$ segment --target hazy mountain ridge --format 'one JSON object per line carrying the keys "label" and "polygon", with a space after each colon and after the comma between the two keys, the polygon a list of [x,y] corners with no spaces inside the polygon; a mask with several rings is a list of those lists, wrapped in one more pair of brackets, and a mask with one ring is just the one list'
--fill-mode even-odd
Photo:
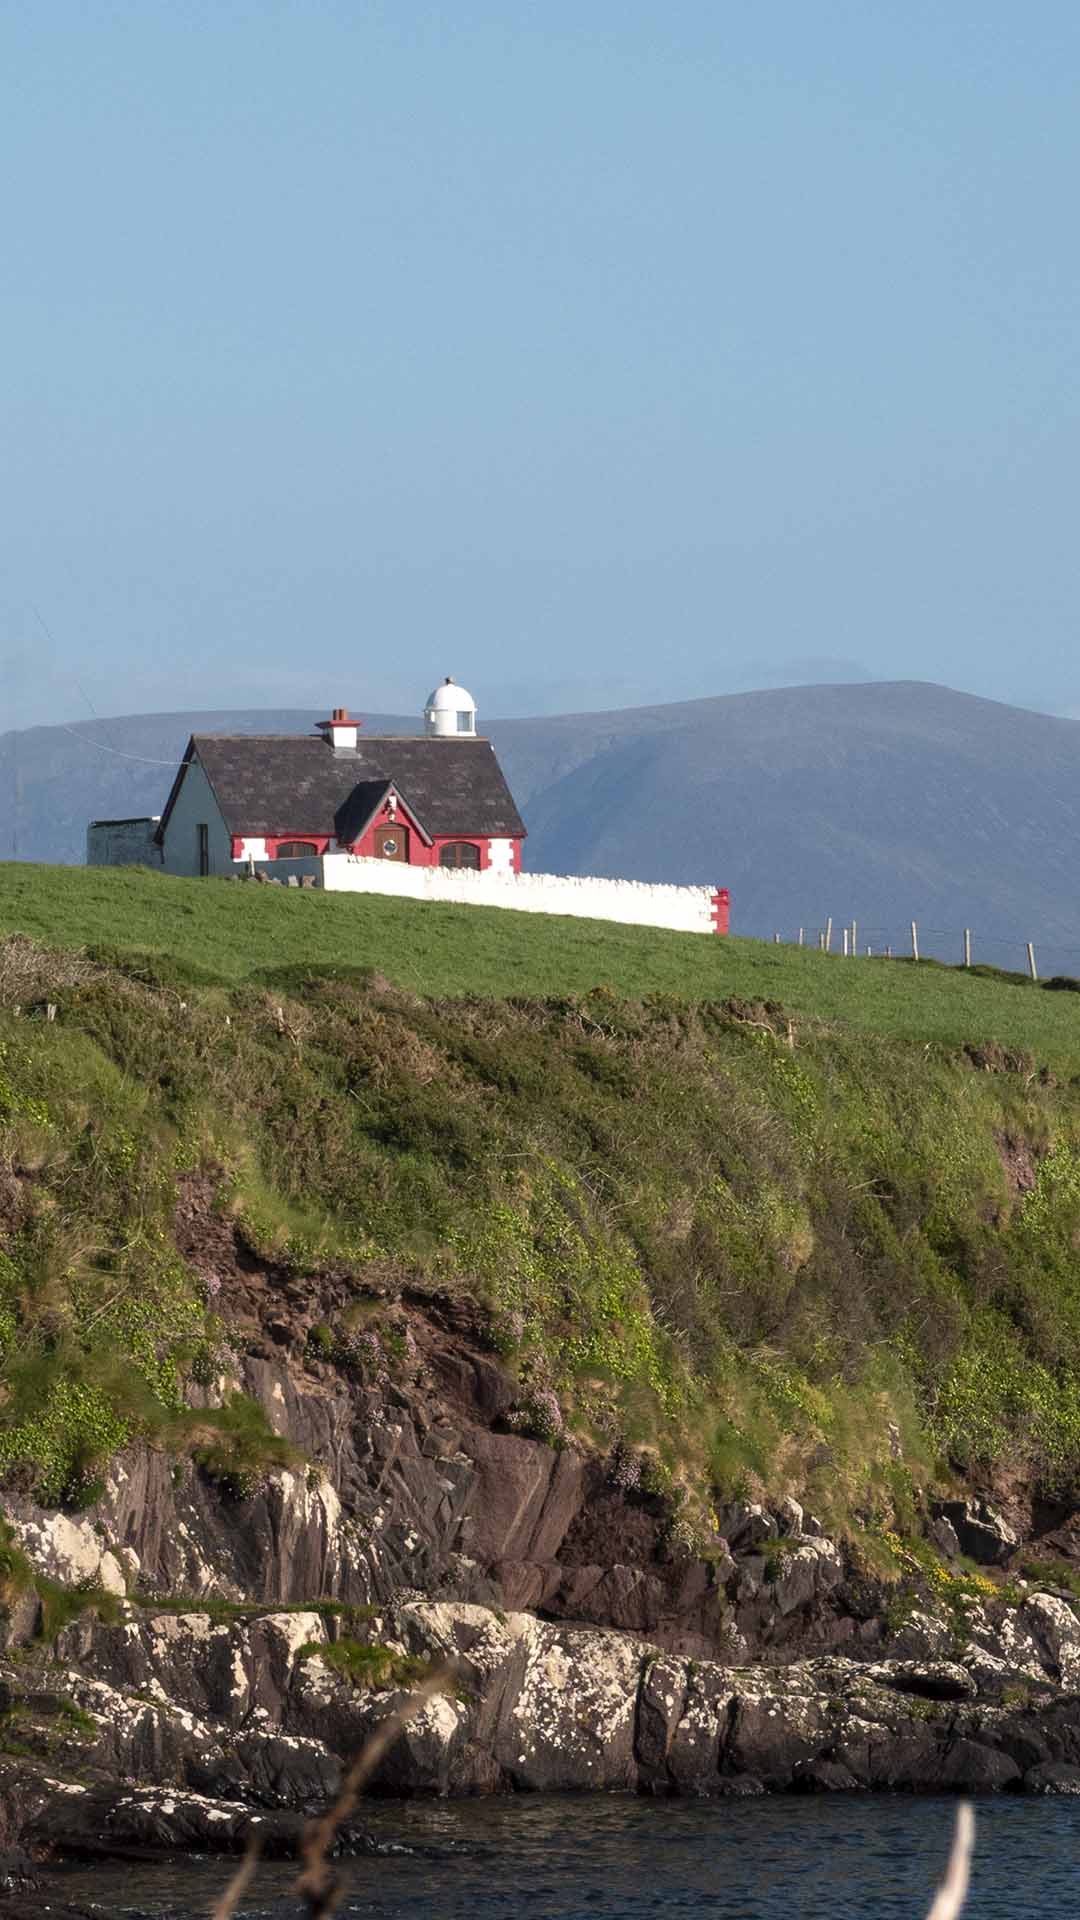
{"label": "hazy mountain ridge", "polygon": [[1073,874],[1080,815],[1080,729],[1077,725],[916,682],[781,690],[704,702],[679,725],[614,743],[534,797],[528,812],[531,860],[542,867],[559,855],[573,870],[680,881],[714,879],[731,886],[738,930],[794,938],[798,928],[856,917],[867,941],[897,943],[913,916],[932,928],[949,932],[948,956],[958,958],[961,928],[976,930],[976,956],[1021,967],[1027,937],[1041,942],[1043,963],[1080,971],[1080,916]]}
{"label": "hazy mountain ridge", "polygon": [[[493,722],[488,727],[530,829],[525,855],[530,868],[729,885],[739,931],[794,937],[797,927],[856,918],[867,941],[898,940],[912,917],[947,933],[953,958],[962,926],[976,930],[976,956],[1019,967],[1027,937],[1039,941],[1041,966],[1080,972],[1080,900],[1075,881],[1075,850],[1080,840],[1080,725],[921,682],[772,689],[650,708]],[[314,710],[250,709],[141,716],[0,736],[0,791],[5,797],[5,852],[37,860],[81,861],[87,819],[161,811],[180,752],[190,731],[307,731],[319,716]],[[418,731],[416,716],[367,715],[368,733]]]}

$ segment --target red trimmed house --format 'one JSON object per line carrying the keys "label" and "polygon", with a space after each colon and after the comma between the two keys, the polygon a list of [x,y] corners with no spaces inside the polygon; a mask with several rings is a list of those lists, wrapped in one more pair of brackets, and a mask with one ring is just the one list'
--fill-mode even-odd
{"label": "red trimmed house", "polygon": [[475,706],[467,692],[448,680],[433,693],[425,710],[425,735],[360,737],[360,724],[341,707],[310,736],[194,735],[189,742],[155,835],[164,870],[185,875],[230,873],[249,861],[284,860],[337,852],[426,866],[519,872],[525,828],[489,741],[475,734]]}

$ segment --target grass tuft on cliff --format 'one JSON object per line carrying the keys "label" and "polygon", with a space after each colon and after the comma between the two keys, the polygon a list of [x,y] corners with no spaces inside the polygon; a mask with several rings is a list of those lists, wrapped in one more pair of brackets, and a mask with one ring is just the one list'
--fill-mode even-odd
{"label": "grass tuft on cliff", "polygon": [[[1080,1109],[1076,995],[779,951],[785,1005],[761,991],[771,948],[607,929],[646,974],[635,993],[597,984],[570,943],[563,959],[589,986],[539,990],[535,973],[557,969],[556,937],[600,938],[596,928],[473,913],[112,874],[72,878],[125,883],[150,911],[184,900],[208,941],[199,964],[141,953],[100,952],[0,942],[0,1475],[50,1503],[85,1504],[113,1452],[134,1437],[220,1450],[202,1463],[241,1496],[285,1457],[270,1430],[236,1407],[216,1435],[189,1423],[191,1389],[229,1382],[229,1303],[180,1259],[172,1229],[179,1181],[197,1175],[250,1248],[281,1270],[349,1273],[357,1313],[320,1333],[320,1352],[363,1376],[413,1365],[386,1289],[470,1296],[518,1384],[514,1424],[557,1445],[577,1437],[607,1451],[619,1484],[671,1497],[673,1552],[709,1546],[712,1502],[750,1486],[799,1491],[833,1524],[912,1531],[921,1487],[979,1463],[1021,1464],[1052,1488],[1080,1474]],[[287,960],[268,985],[268,931],[330,925],[302,915],[341,903],[363,959],[380,968]],[[219,914],[249,934],[247,976],[226,981],[211,935]],[[434,984],[465,967],[471,941],[477,974],[503,969],[501,991],[450,993]],[[699,975],[694,991],[657,984],[673,955]],[[883,995],[880,1028],[862,992]],[[844,1021],[829,999],[851,997]]]}
{"label": "grass tuft on cliff", "polygon": [[435,1667],[431,1658],[411,1655],[375,1642],[363,1642],[347,1637],[331,1642],[306,1642],[298,1649],[297,1660],[316,1659],[347,1679],[355,1687],[362,1690],[383,1690],[391,1688],[410,1688],[429,1678]]}

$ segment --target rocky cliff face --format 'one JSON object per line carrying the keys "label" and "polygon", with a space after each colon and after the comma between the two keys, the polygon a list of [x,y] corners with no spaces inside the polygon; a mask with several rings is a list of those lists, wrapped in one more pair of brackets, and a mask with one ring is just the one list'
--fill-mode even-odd
{"label": "rocky cliff face", "polygon": [[[100,1501],[80,1516],[9,1501],[9,1522],[24,1554],[67,1596],[61,1628],[32,1595],[11,1607],[0,1666],[1,1764],[6,1843],[86,1854],[143,1845],[236,1846],[256,1821],[274,1846],[293,1846],[302,1820],[334,1792],[345,1764],[398,1702],[409,1674],[448,1656],[458,1667],[454,1691],[431,1701],[387,1753],[374,1783],[381,1792],[454,1793],[595,1788],[702,1794],[867,1788],[1080,1789],[1080,1630],[1069,1595],[983,1579],[944,1596],[916,1580],[902,1605],[795,1503],[729,1505],[706,1552],[682,1542],[665,1498],[638,1489],[610,1462],[515,1431],[515,1389],[466,1303],[406,1300],[401,1308],[405,1365],[396,1374],[327,1357],[312,1333],[337,1306],[333,1279],[307,1285],[242,1256],[223,1221],[189,1219],[187,1257],[228,1272],[237,1368],[203,1390],[209,1404],[240,1384],[296,1450],[296,1464],[233,1483],[140,1446],[117,1458]],[[1020,1531],[991,1504],[971,1499],[942,1506],[935,1521],[940,1549],[1001,1568],[1015,1554]]]}

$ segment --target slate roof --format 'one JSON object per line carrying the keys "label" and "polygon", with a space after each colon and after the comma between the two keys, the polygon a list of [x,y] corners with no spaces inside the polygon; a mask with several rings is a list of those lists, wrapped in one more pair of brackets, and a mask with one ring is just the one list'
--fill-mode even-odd
{"label": "slate roof", "polygon": [[360,742],[355,753],[336,752],[320,736],[193,735],[162,816],[158,837],[164,834],[187,763],[197,754],[216,796],[228,832],[238,835],[324,834],[356,839],[371,819],[391,783],[427,837],[520,837],[526,832],[489,740],[477,737],[462,740],[421,736],[373,736]]}

